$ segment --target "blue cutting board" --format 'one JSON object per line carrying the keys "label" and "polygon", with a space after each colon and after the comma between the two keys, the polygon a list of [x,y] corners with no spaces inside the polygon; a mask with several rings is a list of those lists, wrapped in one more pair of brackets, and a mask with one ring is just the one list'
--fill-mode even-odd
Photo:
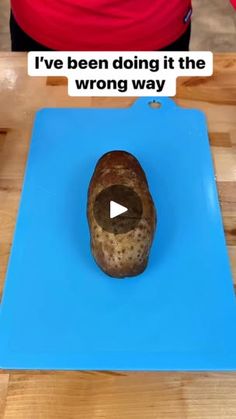
{"label": "blue cutting board", "polygon": [[[201,111],[183,109],[167,98],[158,98],[162,108],[153,110],[148,104],[152,98],[140,98],[129,109],[42,109],[36,115],[21,202],[0,313],[0,364],[1,368],[30,369],[158,370],[231,370],[236,368],[236,306],[215,181],[205,116]],[[86,207],[88,185],[96,163],[103,153],[117,149],[126,150],[136,156],[145,170],[158,213],[158,226],[148,266],[144,274],[132,279],[117,280],[109,277],[98,268],[90,252]]]}

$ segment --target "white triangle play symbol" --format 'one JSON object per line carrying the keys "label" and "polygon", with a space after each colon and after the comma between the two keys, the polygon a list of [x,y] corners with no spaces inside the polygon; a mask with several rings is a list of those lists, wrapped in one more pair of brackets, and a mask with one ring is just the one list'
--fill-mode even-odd
{"label": "white triangle play symbol", "polygon": [[128,208],[125,207],[119,204],[114,201],[110,201],[110,218],[114,218],[127,211],[128,211]]}

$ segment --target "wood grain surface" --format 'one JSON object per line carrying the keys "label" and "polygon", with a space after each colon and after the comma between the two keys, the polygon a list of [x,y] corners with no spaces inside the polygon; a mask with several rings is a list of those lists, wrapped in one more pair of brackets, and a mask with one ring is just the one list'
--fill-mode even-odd
{"label": "wood grain surface", "polygon": [[[134,373],[96,372],[17,372],[1,371],[0,376],[0,417],[13,419],[44,418],[79,418],[84,419],[97,418],[116,419],[131,418],[145,419],[198,418],[231,419],[236,418],[236,373]],[[135,99],[129,98],[70,98],[67,94],[66,80],[60,79],[32,78],[27,76],[26,59],[25,54],[15,54],[1,53],[0,58],[0,291],[3,286],[21,192],[23,177],[35,111],[42,107],[123,107],[130,106]],[[214,58],[214,75],[209,78],[182,78],[178,79],[176,102],[182,107],[202,109],[207,115],[209,134],[212,150],[227,242],[234,278],[236,282],[236,54],[216,54]]]}

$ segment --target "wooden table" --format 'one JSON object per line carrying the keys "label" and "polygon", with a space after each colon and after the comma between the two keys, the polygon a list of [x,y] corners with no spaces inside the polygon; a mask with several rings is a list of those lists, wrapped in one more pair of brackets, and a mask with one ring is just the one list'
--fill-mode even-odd
{"label": "wooden table", "polygon": [[[0,416],[5,419],[64,418],[148,419],[223,418],[236,418],[236,373],[139,373],[89,372],[10,372],[2,371],[0,375]],[[34,113],[41,107],[69,106],[74,107],[100,106],[105,107],[122,107],[130,105],[134,100],[130,98],[71,98],[67,96],[67,87],[64,79],[29,78],[27,75],[25,54],[0,54],[0,285],[2,290],[20,196]],[[225,232],[235,281],[236,279],[236,54],[215,54],[214,75],[210,78],[182,78],[178,80],[177,103],[184,107],[201,109],[206,112],[224,222]]]}

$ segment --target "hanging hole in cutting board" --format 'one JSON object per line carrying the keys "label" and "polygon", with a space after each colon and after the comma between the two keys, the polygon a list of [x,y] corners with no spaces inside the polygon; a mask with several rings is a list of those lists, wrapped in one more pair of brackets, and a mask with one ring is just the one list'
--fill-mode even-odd
{"label": "hanging hole in cutting board", "polygon": [[161,106],[161,103],[155,100],[152,101],[147,104],[153,109],[157,109],[161,108],[162,104]]}

